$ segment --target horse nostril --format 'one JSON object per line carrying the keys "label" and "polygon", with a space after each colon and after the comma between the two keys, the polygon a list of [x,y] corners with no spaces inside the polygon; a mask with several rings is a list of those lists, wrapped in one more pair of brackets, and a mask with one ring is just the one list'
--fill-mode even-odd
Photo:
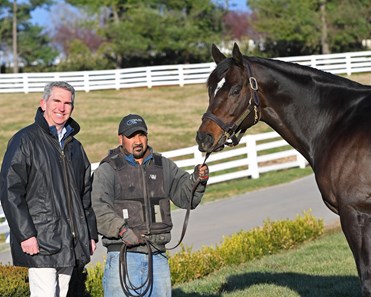
{"label": "horse nostril", "polygon": [[205,142],[210,144],[211,145],[213,144],[214,140],[213,136],[210,134],[206,133]]}
{"label": "horse nostril", "polygon": [[196,142],[201,145],[201,144],[205,145],[205,144],[209,145],[209,146],[213,144],[213,136],[210,134],[203,132],[198,131],[196,135]]}

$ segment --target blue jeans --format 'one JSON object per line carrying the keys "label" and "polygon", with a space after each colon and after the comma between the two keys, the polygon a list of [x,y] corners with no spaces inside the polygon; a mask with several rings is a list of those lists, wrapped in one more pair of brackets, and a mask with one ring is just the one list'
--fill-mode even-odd
{"label": "blue jeans", "polygon": [[[161,253],[152,255],[153,263],[153,285],[152,290],[147,292],[146,297],[171,297],[171,287],[170,270],[167,257],[165,253]],[[126,296],[123,291],[120,283],[119,266],[119,251],[107,252],[107,257],[103,279],[104,297],[122,297]],[[137,287],[142,285],[146,281],[148,269],[148,254],[129,252],[127,254],[127,266],[130,282]],[[138,292],[130,291],[134,295],[138,295],[139,292],[143,292],[143,290]]]}

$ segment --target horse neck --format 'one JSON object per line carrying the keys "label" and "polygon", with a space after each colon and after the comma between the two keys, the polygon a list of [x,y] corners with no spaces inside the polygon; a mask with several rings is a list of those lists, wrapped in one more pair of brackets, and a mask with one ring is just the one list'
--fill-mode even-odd
{"label": "horse neck", "polygon": [[[261,101],[261,120],[270,126],[283,137],[286,141],[303,155],[312,166],[316,154],[317,144],[323,141],[330,124],[328,120],[329,112],[334,113],[334,109],[328,108],[329,104],[325,100],[321,100],[320,94],[328,92],[329,87],[321,84],[314,83],[310,76],[305,76],[297,77],[293,74],[288,75],[264,69],[263,74],[259,79],[263,91]],[[346,109],[345,107],[336,109],[335,115],[331,114],[330,118],[337,117],[341,117]]]}
{"label": "horse neck", "polygon": [[[279,87],[274,91],[266,92],[262,100],[261,109],[261,120],[265,122],[281,135],[287,142],[301,153],[308,161],[313,166],[316,156],[323,156],[323,150],[330,145],[332,141],[338,137],[339,127],[344,127],[349,122],[371,110],[370,92],[370,88],[361,88],[363,86],[340,80],[335,83],[332,81],[323,81],[319,82],[315,80],[305,83],[297,85],[290,84],[286,81],[279,82]],[[265,85],[268,89],[270,85]]]}
{"label": "horse neck", "polygon": [[273,107],[268,106],[262,109],[261,120],[267,124],[277,132],[284,139],[293,147],[297,150],[307,159],[310,164],[313,164],[313,157],[314,153],[312,144],[312,140],[318,136],[315,130],[311,130],[311,129],[303,123],[308,123],[306,116],[297,118],[295,117],[287,117],[284,111]]}

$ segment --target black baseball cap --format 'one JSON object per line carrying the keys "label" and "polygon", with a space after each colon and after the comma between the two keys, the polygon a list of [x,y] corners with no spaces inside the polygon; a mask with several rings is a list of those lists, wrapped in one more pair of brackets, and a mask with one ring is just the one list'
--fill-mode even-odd
{"label": "black baseball cap", "polygon": [[119,135],[123,134],[124,136],[128,137],[134,133],[138,131],[141,131],[146,133],[147,135],[147,126],[144,120],[141,116],[134,114],[129,114],[122,119],[119,125],[118,132]]}

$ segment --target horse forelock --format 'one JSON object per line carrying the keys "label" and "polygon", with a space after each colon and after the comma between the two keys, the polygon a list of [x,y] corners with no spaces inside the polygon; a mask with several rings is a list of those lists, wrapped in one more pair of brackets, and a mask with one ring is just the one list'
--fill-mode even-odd
{"label": "horse forelock", "polygon": [[207,83],[209,98],[211,99],[213,98],[215,94],[215,90],[216,90],[220,81],[224,78],[225,78],[227,72],[233,63],[231,58],[227,58],[220,62],[210,75],[207,81]]}

